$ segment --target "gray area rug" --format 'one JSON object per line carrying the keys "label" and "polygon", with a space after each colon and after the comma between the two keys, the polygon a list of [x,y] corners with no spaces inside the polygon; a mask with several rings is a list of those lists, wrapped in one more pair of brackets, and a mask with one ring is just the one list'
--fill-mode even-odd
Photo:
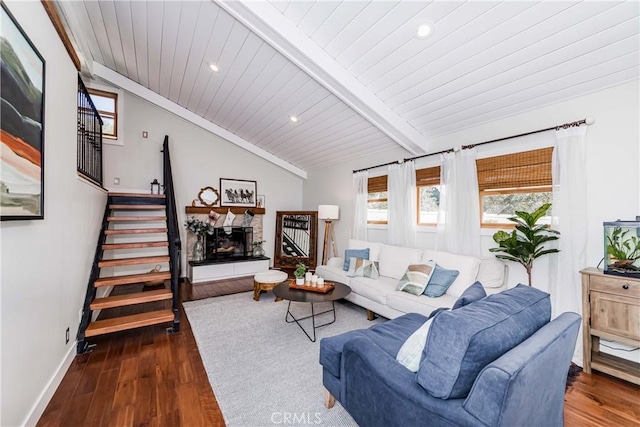
{"label": "gray area rug", "polygon": [[[367,321],[365,310],[346,301],[336,302],[336,323],[317,329],[317,341],[313,344],[295,324],[284,323],[288,301],[275,302],[272,292],[263,293],[259,302],[252,300],[252,292],[183,303],[193,331],[209,380],[228,426],[307,425],[338,426],[356,426],[355,422],[337,401],[333,409],[325,409],[321,366],[319,362],[319,344],[321,338],[336,335],[350,330],[367,328],[383,320]],[[310,314],[310,304],[293,302],[292,311],[297,318]],[[316,304],[316,313],[330,308],[330,303]],[[324,314],[317,320],[318,325],[331,319],[331,314]],[[311,328],[311,319],[302,321],[305,328]]]}

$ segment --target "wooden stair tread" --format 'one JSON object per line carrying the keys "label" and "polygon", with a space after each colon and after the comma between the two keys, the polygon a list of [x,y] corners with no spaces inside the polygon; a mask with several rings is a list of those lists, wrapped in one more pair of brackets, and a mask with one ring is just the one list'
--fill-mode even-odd
{"label": "wooden stair tread", "polygon": [[156,256],[136,257],[128,258],[112,259],[100,261],[98,265],[100,268],[107,267],[134,265],[145,264],[160,263],[169,262],[170,258],[166,255],[162,255],[160,256]]}
{"label": "wooden stair tread", "polygon": [[100,298],[96,298],[90,306],[91,310],[105,309],[110,308],[156,301],[172,299],[172,293],[168,288],[148,291],[119,295]]}
{"label": "wooden stair tread", "polygon": [[109,229],[105,230],[105,235],[110,235],[131,234],[139,234],[162,233],[167,233],[167,228],[144,228],[140,229]]}
{"label": "wooden stair tread", "polygon": [[166,221],[168,217],[164,216],[110,216],[106,219],[111,222],[117,222],[138,221]]}
{"label": "wooden stair tread", "polygon": [[164,194],[157,194],[135,193],[127,193],[113,192],[109,192],[108,195],[112,197],[127,197],[148,198],[157,198],[162,199],[166,198]]}
{"label": "wooden stair tread", "polygon": [[117,243],[103,244],[102,247],[103,250],[128,249],[148,248],[155,247],[168,247],[168,241],[155,241],[151,242],[144,242],[122,243]]}
{"label": "wooden stair tread", "polygon": [[109,208],[113,210],[158,210],[165,209],[165,205],[161,204],[156,204],[146,205],[148,204],[138,205],[133,204],[131,205],[109,205]]}
{"label": "wooden stair tread", "polygon": [[172,310],[168,309],[166,310],[160,310],[114,318],[96,321],[89,324],[85,332],[85,336],[88,337],[99,335],[146,326],[173,321],[174,317]]}
{"label": "wooden stair tread", "polygon": [[139,283],[154,281],[166,280],[171,278],[171,273],[167,271],[168,272],[145,273],[141,274],[125,275],[99,278],[95,282],[95,286],[98,287],[116,285],[121,285]]}

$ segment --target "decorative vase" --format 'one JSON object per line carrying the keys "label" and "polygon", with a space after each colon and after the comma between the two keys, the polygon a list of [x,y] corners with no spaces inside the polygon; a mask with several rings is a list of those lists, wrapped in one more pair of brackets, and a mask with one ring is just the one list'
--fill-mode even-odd
{"label": "decorative vase", "polygon": [[300,277],[296,277],[296,285],[303,285],[305,284],[305,280],[304,276]]}
{"label": "decorative vase", "polygon": [[253,251],[253,257],[260,257],[264,256],[265,253],[263,248],[261,244],[258,244],[254,246]]}
{"label": "decorative vase", "polygon": [[197,262],[205,260],[204,259],[204,245],[202,237],[200,234],[196,235],[197,239],[194,245],[193,249],[193,253],[192,260]]}

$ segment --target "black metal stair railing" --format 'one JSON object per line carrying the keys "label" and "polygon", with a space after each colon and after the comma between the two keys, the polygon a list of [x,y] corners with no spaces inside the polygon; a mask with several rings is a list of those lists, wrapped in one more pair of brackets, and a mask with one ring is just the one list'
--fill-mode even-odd
{"label": "black metal stair railing", "polygon": [[103,252],[102,247],[106,240],[105,230],[109,227],[108,217],[110,212],[109,206],[110,202],[108,198],[105,208],[101,228],[99,233],[93,262],[88,282],[86,295],[81,318],[77,334],[77,347],[76,345],[77,354],[81,354],[90,351],[90,347],[86,341],[85,332],[91,321],[92,313],[90,306],[96,295],[96,289],[94,285],[95,281],[99,278],[100,272],[99,263],[102,259]]}
{"label": "black metal stair railing", "polygon": [[103,182],[102,153],[102,130],[103,122],[89,95],[87,89],[78,75],[77,111],[77,171],[85,177],[90,180],[101,186]]}
{"label": "black metal stair railing", "polygon": [[170,261],[172,300],[172,310],[174,314],[173,332],[179,332],[179,284],[181,269],[181,243],[178,225],[178,218],[176,206],[169,151],[168,136],[165,136],[163,144],[163,177],[167,219],[167,229],[169,244],[169,253]]}

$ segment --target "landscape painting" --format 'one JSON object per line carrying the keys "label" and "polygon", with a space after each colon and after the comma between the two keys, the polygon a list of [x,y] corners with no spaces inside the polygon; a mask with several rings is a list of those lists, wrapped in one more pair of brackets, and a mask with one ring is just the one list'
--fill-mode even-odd
{"label": "landscape painting", "polygon": [[43,219],[44,179],[44,135],[43,131],[44,119],[44,94],[45,62],[2,2],[1,21],[1,55],[0,96],[1,100],[0,115],[2,119],[0,123],[0,220]]}

